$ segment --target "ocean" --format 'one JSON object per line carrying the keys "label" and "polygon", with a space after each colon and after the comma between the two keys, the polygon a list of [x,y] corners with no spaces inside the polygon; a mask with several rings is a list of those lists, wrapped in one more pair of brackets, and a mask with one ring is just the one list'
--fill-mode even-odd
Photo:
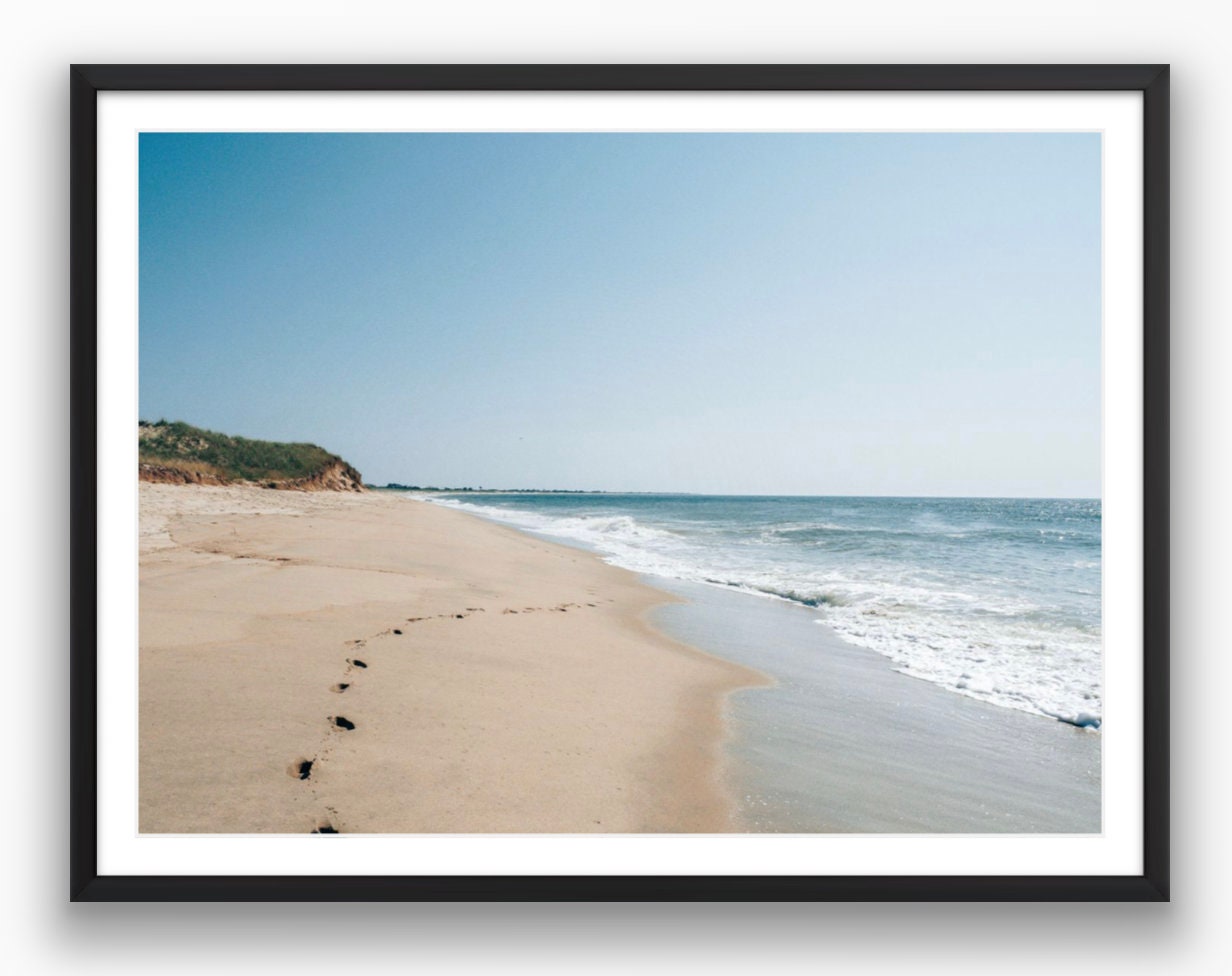
{"label": "ocean", "polygon": [[608,562],[651,577],[703,585],[808,607],[815,620],[848,642],[884,655],[895,669],[958,695],[1096,730],[1102,725],[1101,505],[1098,499],[1046,499],[714,496],[663,494],[473,493],[429,495],[430,500],[594,551]]}

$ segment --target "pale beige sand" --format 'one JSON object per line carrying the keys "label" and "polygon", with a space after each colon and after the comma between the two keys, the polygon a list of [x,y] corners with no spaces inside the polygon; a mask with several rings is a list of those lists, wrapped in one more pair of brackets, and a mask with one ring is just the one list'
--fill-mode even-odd
{"label": "pale beige sand", "polygon": [[[721,774],[722,711],[726,692],[763,681],[760,675],[670,640],[643,623],[645,610],[672,598],[588,554],[542,541],[465,514],[394,495],[294,492],[142,483],[141,487],[139,827],[142,832],[309,832],[326,823],[341,832],[709,832],[735,829]],[[296,776],[302,760],[313,761],[308,780]],[[355,723],[351,731],[333,725],[334,716]]]}

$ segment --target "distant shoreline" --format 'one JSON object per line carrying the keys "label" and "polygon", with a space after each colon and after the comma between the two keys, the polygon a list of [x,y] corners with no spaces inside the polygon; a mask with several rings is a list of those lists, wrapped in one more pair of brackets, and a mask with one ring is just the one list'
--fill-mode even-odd
{"label": "distant shoreline", "polygon": [[[565,489],[495,489],[463,487],[459,488],[407,485],[396,483],[390,483],[383,485],[368,484],[364,486],[369,490],[382,491],[397,491],[448,494],[472,493],[479,494],[638,494],[638,492],[614,492],[603,490]],[[642,492],[639,494],[656,494],[653,492]]]}
{"label": "distant shoreline", "polygon": [[389,483],[384,485],[364,484],[366,490],[410,492],[429,494],[503,494],[643,496],[716,498],[882,499],[920,500],[1057,501],[1078,501],[1089,502],[1102,501],[1102,496],[1068,495],[919,495],[827,493],[746,493],[643,490],[579,489],[449,488],[431,486],[427,487]]}

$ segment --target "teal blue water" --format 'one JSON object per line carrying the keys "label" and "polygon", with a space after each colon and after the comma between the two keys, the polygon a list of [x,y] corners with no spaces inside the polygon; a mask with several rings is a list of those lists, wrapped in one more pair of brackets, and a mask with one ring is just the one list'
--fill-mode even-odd
{"label": "teal blue water", "polygon": [[847,641],[885,654],[899,670],[970,697],[1096,729],[1102,720],[1101,554],[1101,503],[1093,499],[774,497],[633,494],[465,493],[431,499],[593,550],[612,563],[654,577],[696,582],[802,604]]}

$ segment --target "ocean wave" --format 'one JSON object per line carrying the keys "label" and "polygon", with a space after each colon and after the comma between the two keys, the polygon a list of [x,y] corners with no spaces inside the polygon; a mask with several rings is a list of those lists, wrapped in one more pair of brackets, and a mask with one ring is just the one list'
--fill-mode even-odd
{"label": "ocean wave", "polygon": [[[979,574],[960,561],[935,560],[936,530],[914,550],[886,558],[877,538],[921,535],[917,530],[880,527],[864,530],[836,521],[785,520],[777,525],[708,524],[693,513],[689,520],[661,517],[652,525],[644,515],[602,509],[546,512],[505,505],[436,497],[430,501],[564,541],[582,544],[613,564],[644,574],[707,584],[801,605],[819,612],[819,620],[845,640],[886,656],[902,673],[935,683],[956,693],[1004,707],[1046,715],[1082,728],[1098,729],[1102,723],[1102,644],[1099,623],[1098,586],[1067,587],[1045,575],[1048,597],[1036,595],[1000,553]],[[807,534],[840,535],[852,540],[821,553],[830,561],[823,565]],[[993,546],[1015,533],[981,526],[965,544]],[[1098,574],[1099,558],[1065,561],[1070,572]],[[1076,604],[1059,608],[1052,603],[1067,593]],[[1043,547],[1056,536],[1040,535],[1030,530]],[[930,529],[962,529],[939,520]]]}

